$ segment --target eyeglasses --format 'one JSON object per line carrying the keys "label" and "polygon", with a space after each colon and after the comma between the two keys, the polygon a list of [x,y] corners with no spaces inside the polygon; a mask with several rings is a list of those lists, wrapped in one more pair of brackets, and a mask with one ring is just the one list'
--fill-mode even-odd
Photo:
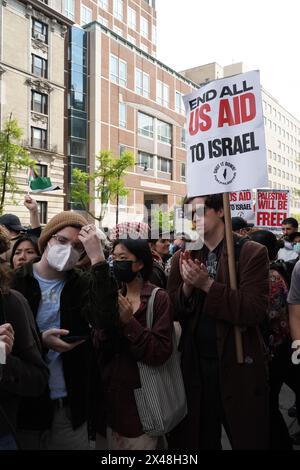
{"label": "eyeglasses", "polygon": [[[200,205],[198,208],[191,211],[187,213],[187,219],[189,220],[193,220],[195,216],[200,216]],[[206,215],[208,210],[212,209],[211,208],[205,205],[203,207],[203,215]]]}
{"label": "eyeglasses", "polygon": [[63,245],[67,245],[70,244],[81,256],[85,251],[85,250],[81,242],[76,242],[72,243],[69,239],[61,235],[55,234],[51,237],[54,238],[58,241],[59,244]]}

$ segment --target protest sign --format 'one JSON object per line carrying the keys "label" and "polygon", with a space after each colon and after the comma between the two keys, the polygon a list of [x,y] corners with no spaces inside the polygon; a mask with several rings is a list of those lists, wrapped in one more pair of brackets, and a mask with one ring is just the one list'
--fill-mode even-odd
{"label": "protest sign", "polygon": [[258,227],[272,230],[281,229],[281,225],[283,220],[289,216],[290,206],[290,192],[287,190],[265,190],[257,190],[256,207],[256,224]]}
{"label": "protest sign", "polygon": [[208,83],[192,93],[183,97],[187,118],[187,185],[189,197],[215,193],[238,191],[248,188],[268,186],[268,179],[264,128],[259,71],[252,71]]}
{"label": "protest sign", "polygon": [[253,208],[253,198],[252,191],[242,191],[238,192],[230,192],[230,201],[231,217],[241,217],[248,222],[254,223],[255,218],[255,214]]}

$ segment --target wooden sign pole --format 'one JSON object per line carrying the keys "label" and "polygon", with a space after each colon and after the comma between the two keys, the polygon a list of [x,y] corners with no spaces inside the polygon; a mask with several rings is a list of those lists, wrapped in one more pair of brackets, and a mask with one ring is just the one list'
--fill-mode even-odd
{"label": "wooden sign pole", "polygon": [[[225,223],[225,231],[227,248],[228,258],[228,263],[230,283],[230,288],[237,291],[237,283],[236,268],[234,248],[233,238],[231,217],[229,195],[231,193],[223,193],[223,204]],[[235,337],[236,351],[237,361],[239,364],[243,363],[243,352],[242,337],[241,332],[239,327],[235,326],[234,328],[235,332]]]}

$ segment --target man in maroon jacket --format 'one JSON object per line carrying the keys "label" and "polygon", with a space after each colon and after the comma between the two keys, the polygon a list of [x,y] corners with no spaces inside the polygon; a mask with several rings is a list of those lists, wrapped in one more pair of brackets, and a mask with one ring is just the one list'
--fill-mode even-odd
{"label": "man in maroon jacket", "polygon": [[[225,427],[233,449],[267,449],[269,440],[268,391],[265,358],[258,326],[265,318],[268,302],[268,256],[265,247],[251,241],[245,242],[240,252],[238,276],[239,285],[237,290],[230,289],[222,194],[194,198],[188,201],[195,209],[197,205],[204,204],[204,244],[201,250],[174,254],[168,285],[170,296],[173,301],[176,316],[182,327],[182,334],[180,346],[182,353],[182,366],[188,401],[188,415],[175,431],[170,439],[170,446],[179,449],[208,449],[213,450],[221,448],[221,424]],[[243,364],[238,364],[236,358],[234,330],[235,325],[241,327],[244,359]],[[195,222],[199,230],[199,220]]]}

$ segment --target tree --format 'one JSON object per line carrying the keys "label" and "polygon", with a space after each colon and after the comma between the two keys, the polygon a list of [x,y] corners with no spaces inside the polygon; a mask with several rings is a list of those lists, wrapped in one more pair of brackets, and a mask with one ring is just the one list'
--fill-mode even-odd
{"label": "tree", "polygon": [[11,119],[11,114],[9,120],[5,121],[3,129],[0,132],[0,215],[2,215],[4,208],[6,198],[8,193],[10,194],[14,203],[16,203],[14,196],[15,193],[18,189],[17,181],[15,176],[16,170],[27,168],[34,166],[35,161],[31,159],[28,151],[20,145],[20,140],[23,134],[22,130],[15,119]]}
{"label": "tree", "polygon": [[[96,157],[96,167],[95,171],[89,174],[77,168],[73,169],[72,176],[73,177],[71,194],[73,202],[78,204],[97,221],[101,224],[105,216],[109,200],[116,200],[117,209],[116,214],[118,214],[118,206],[119,196],[124,196],[129,193],[125,187],[125,183],[122,178],[128,168],[134,165],[134,158],[132,153],[127,151],[123,152],[120,157],[114,157],[111,151],[103,150]],[[100,212],[98,216],[90,212],[89,205],[94,200],[100,201]],[[91,182],[94,188],[95,196],[89,194],[88,187]]]}

